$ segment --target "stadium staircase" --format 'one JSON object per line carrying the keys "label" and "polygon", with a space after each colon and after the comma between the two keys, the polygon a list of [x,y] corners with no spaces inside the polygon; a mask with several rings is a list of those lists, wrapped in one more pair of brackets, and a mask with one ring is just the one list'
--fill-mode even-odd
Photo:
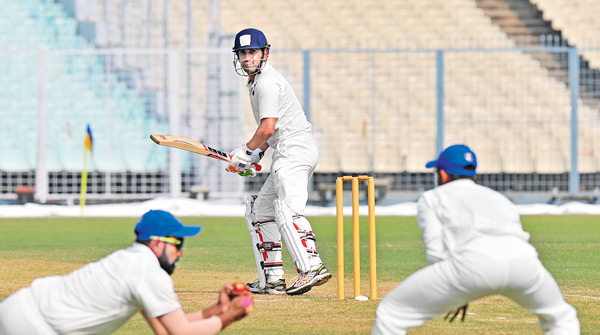
{"label": "stadium staircase", "polygon": [[600,24],[597,19],[600,14],[600,2],[593,0],[563,1],[561,0],[531,0],[531,3],[535,5],[543,14],[543,18],[551,22],[553,29],[561,32],[563,38],[567,40],[568,45],[579,47],[582,51],[580,60],[582,71],[586,72],[582,77],[581,96],[585,103],[600,110],[600,52],[588,48],[597,44],[598,40],[597,33],[600,28]]}
{"label": "stadium staircase", "polygon": [[[545,19],[543,10],[537,5],[535,0],[476,0],[477,7],[482,9],[485,14],[508,35],[508,37],[514,39],[517,45],[529,47],[542,46],[565,45],[573,46],[575,44],[569,42],[568,37],[563,36],[562,31],[554,29],[549,15]],[[567,63],[563,54],[551,53],[531,53],[532,57],[538,60],[549,72],[552,76],[568,85],[568,74]],[[597,109],[600,108],[600,85],[597,80],[584,80],[580,83],[580,92],[583,102],[589,106]],[[580,56],[581,71],[588,72],[586,77],[600,78],[600,69],[590,67],[590,61],[584,56]],[[544,0],[538,1],[543,4]]]}
{"label": "stadium staircase", "polygon": [[540,11],[527,0],[476,0],[477,7],[482,9],[486,16],[491,17],[492,23],[499,25],[509,38],[515,38],[519,43],[519,39],[529,39],[539,42],[539,35],[557,35],[558,32],[553,30],[549,22],[544,20]]}

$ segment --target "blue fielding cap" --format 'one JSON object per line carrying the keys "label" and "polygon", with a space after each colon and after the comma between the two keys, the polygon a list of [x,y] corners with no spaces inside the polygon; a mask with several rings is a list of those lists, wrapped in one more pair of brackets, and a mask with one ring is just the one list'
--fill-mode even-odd
{"label": "blue fielding cap", "polygon": [[[437,160],[430,161],[426,165],[427,168],[433,168],[433,167],[444,170],[449,174],[455,175],[474,176],[476,175],[477,160],[474,152],[466,145],[459,144],[447,147],[439,156]],[[465,168],[468,166],[474,167],[470,169]]]}
{"label": "blue fielding cap", "polygon": [[171,213],[161,210],[150,210],[142,216],[142,217],[135,227],[138,240],[149,240],[151,236],[157,236],[161,237],[170,235],[173,236],[183,238],[197,235],[201,230],[201,226],[185,226],[176,218]]}

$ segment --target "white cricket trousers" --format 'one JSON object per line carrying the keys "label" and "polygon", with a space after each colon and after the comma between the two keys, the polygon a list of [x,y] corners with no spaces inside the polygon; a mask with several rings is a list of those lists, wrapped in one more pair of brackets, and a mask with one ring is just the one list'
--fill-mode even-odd
{"label": "white cricket trousers", "polygon": [[517,258],[500,260],[477,254],[468,254],[459,256],[432,264],[412,274],[382,300],[376,311],[376,318],[372,334],[405,334],[408,329],[421,325],[430,319],[446,313],[471,301],[494,294],[500,294],[513,300],[537,316],[541,327],[545,334],[560,335],[580,335],[580,325],[574,308],[564,300],[558,285],[552,276],[544,267],[537,257]]}
{"label": "white cricket trousers", "polygon": [[30,287],[26,287],[16,292],[8,297],[0,303],[0,335],[55,335],[57,334],[48,324],[40,313],[38,308],[32,296]]}
{"label": "white cricket trousers", "polygon": [[313,136],[309,134],[305,134],[296,136],[292,138],[280,141],[274,149],[272,166],[270,174],[259,192],[258,197],[254,205],[254,212],[259,220],[265,220],[275,218],[275,209],[273,205],[273,200],[278,199],[284,202],[291,210],[295,214],[302,214],[306,206],[308,198],[308,183],[318,162],[318,157],[319,153],[317,144]]}
{"label": "white cricket trousers", "polygon": [[[317,144],[312,134],[306,133],[278,142],[274,150],[270,174],[263,185],[254,204],[254,212],[258,221],[265,221],[274,220],[275,214],[274,200],[279,199],[288,206],[293,215],[302,215],[308,199],[308,183],[318,162],[319,153]],[[259,225],[259,229],[264,241],[270,241],[276,243],[281,243],[281,235],[277,225],[272,222]],[[281,263],[281,250],[266,252],[267,257],[264,263]],[[294,223],[300,231],[312,232],[312,227],[307,219],[294,219]],[[323,263],[317,254],[312,254],[307,261],[313,268]],[[267,276],[276,278],[283,275],[283,268],[267,270]],[[308,241],[310,249],[316,249],[314,242]]]}

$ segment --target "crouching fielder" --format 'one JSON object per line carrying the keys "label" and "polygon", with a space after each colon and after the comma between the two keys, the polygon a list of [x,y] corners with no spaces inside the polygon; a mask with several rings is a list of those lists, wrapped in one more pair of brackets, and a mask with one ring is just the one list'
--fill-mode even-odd
{"label": "crouching fielder", "polygon": [[[270,47],[265,36],[261,31],[252,28],[242,30],[236,35],[233,48],[235,70],[240,75],[248,77],[247,86],[254,116],[258,126],[252,138],[240,148],[232,151],[232,162],[226,171],[235,172],[244,172],[254,163],[258,162],[267,148],[273,148],[273,161],[271,167],[271,172],[257,196],[248,197],[246,219],[252,240],[259,280],[250,284],[250,291],[255,293],[276,294],[285,292],[290,295],[303,294],[315,286],[321,285],[328,281],[332,275],[324,266],[316,250],[315,237],[309,222],[302,214],[305,208],[308,197],[308,183],[318,162],[318,148],[312,133],[312,125],[307,120],[299,102],[287,80],[267,63]],[[292,284],[286,290],[281,255],[281,239],[282,235],[298,271],[298,275]]]}
{"label": "crouching fielder", "polygon": [[185,313],[178,299],[171,276],[177,261],[183,254],[184,237],[193,237],[200,232],[201,226],[185,226],[169,212],[152,210],[143,215],[135,227],[136,241],[132,246],[114,252],[101,260],[89,264],[65,276],[53,276],[35,279],[31,285],[16,292],[0,303],[0,334],[7,335],[106,334],[113,333],[139,311],[156,334],[216,334],[229,325],[249,314],[253,303],[253,294],[246,292],[232,298],[227,293],[233,290],[233,285],[226,285],[220,290],[217,303],[200,311]]}
{"label": "crouching fielder", "polygon": [[456,309],[463,312],[463,319],[469,302],[489,295],[500,294],[513,300],[537,316],[543,333],[556,335],[563,334],[576,335],[581,332],[575,309],[565,301],[556,282],[539,260],[535,248],[528,242],[530,235],[522,229],[519,215],[511,202],[499,193],[475,183],[477,162],[475,154],[465,145],[453,145],[444,150],[437,160],[427,163],[426,167],[436,169],[439,186],[422,194],[418,202],[418,223],[422,232],[428,261],[432,264],[411,275],[385,297],[378,306],[372,334],[406,334],[407,329],[421,325],[429,319]]}

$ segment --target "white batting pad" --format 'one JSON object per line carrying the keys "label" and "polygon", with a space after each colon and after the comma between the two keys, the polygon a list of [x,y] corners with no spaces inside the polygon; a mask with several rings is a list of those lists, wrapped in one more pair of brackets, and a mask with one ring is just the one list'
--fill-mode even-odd
{"label": "white batting pad", "polygon": [[250,196],[247,198],[245,218],[251,238],[253,252],[254,254],[260,289],[264,289],[266,285],[266,278],[265,271],[263,267],[263,259],[261,254],[258,249],[258,246],[261,242],[258,235],[257,230],[252,224],[254,220],[255,216],[252,210],[255,198],[255,196]]}
{"label": "white batting pad", "polygon": [[291,209],[282,201],[277,199],[273,202],[275,209],[275,220],[292,258],[295,263],[297,268],[302,272],[307,272],[311,269],[308,252],[302,242],[297,230],[294,226]]}
{"label": "white batting pad", "polygon": [[303,216],[297,216],[292,219],[296,225],[300,230],[305,232],[304,237],[301,237],[305,242],[307,246],[306,248],[309,255],[309,261],[312,269],[317,268],[323,263],[317,251],[316,243],[310,222]]}

